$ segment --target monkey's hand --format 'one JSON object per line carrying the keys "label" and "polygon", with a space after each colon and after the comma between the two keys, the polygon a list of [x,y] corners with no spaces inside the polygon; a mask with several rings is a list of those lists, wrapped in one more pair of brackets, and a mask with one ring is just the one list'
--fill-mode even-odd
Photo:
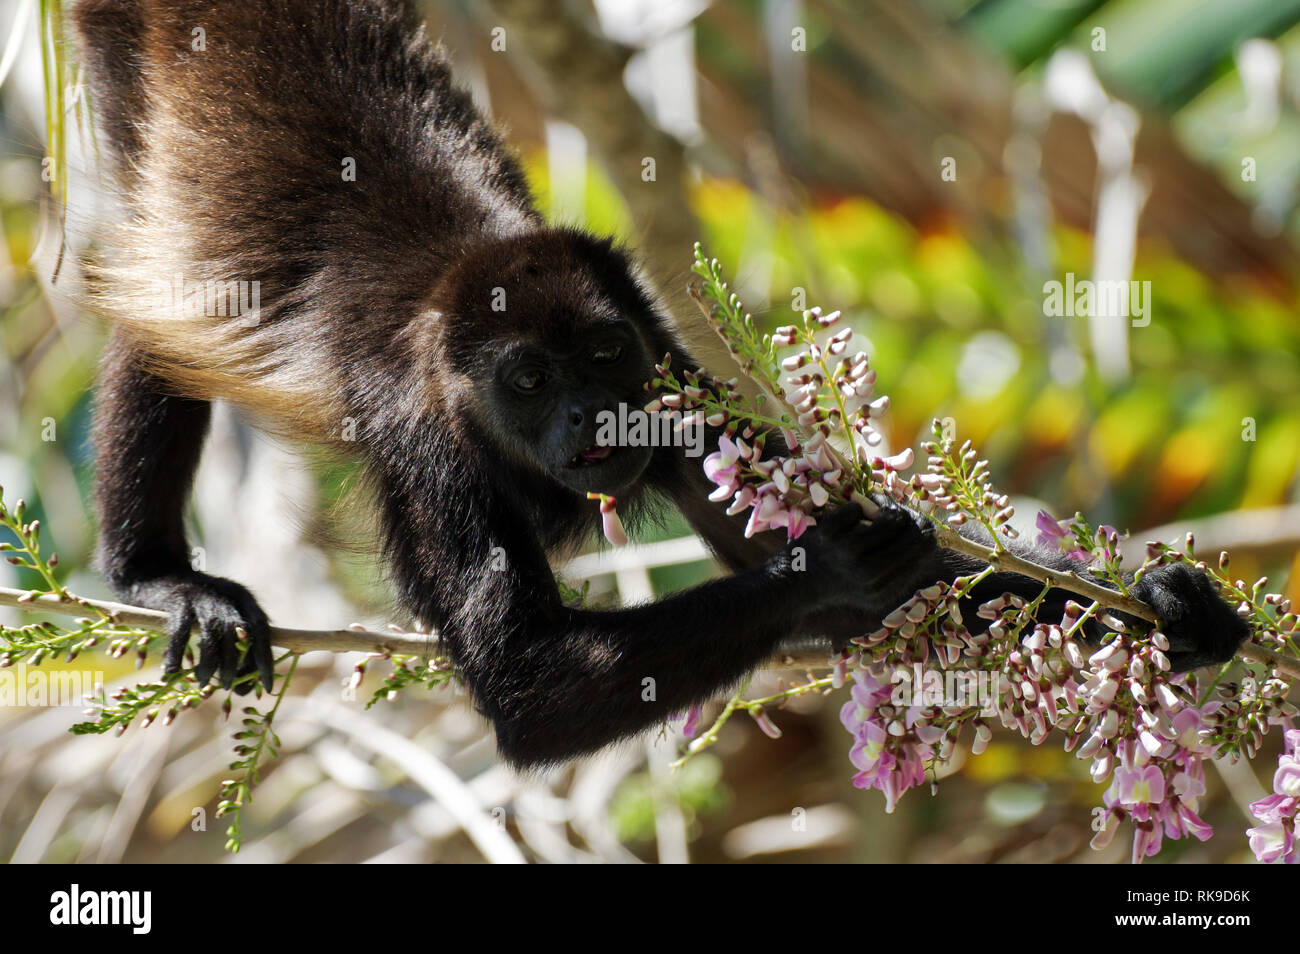
{"label": "monkey's hand", "polygon": [[819,517],[816,525],[787,548],[786,555],[795,554],[791,561],[797,569],[798,550],[803,549],[810,591],[818,595],[820,605],[835,604],[877,614],[887,613],[908,598],[917,586],[917,575],[936,545],[933,527],[927,520],[923,525],[908,510],[892,505],[883,507],[876,517],[867,521],[859,504],[850,503]]}
{"label": "monkey's hand", "polygon": [[[166,629],[168,642],[164,657],[164,673],[171,674],[179,670],[193,628],[197,625],[200,632],[200,653],[195,675],[200,684],[206,684],[215,672],[224,688],[230,689],[236,678],[257,672],[264,687],[269,691],[274,680],[268,618],[246,588],[230,580],[192,571],[142,581],[129,586],[130,598],[141,604],[170,614]],[[250,649],[241,662],[237,644],[236,628],[242,628],[249,638]],[[253,680],[245,680],[235,687],[236,693],[245,694],[253,688]]]}
{"label": "monkey's hand", "polygon": [[1169,657],[1173,671],[1180,672],[1229,661],[1250,632],[1249,627],[1219,595],[1205,573],[1179,563],[1159,567],[1150,571],[1131,587],[1132,595],[1155,609],[1163,624],[1161,630],[1170,642]]}

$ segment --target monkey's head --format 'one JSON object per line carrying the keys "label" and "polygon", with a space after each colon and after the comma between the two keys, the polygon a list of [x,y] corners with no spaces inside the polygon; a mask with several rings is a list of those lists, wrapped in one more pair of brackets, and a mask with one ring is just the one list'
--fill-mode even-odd
{"label": "monkey's head", "polygon": [[639,415],[650,397],[643,387],[653,376],[654,361],[672,348],[670,332],[636,277],[630,260],[609,242],[569,229],[546,229],[478,246],[464,256],[441,286],[438,351],[462,380],[461,396],[478,428],[514,463],[547,476],[574,492],[620,493],[637,484],[650,462],[655,448],[629,434],[628,421]]}

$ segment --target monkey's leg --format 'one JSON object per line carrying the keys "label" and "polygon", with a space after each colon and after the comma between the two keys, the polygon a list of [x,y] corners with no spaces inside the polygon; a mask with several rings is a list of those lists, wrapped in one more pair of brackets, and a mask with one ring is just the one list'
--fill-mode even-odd
{"label": "monkey's leg", "polygon": [[[145,369],[138,349],[124,334],[114,330],[99,373],[94,428],[97,467],[95,494],[100,523],[98,563],[107,581],[123,599],[170,613],[164,672],[175,672],[180,666],[192,628],[197,625],[201,634],[197,678],[205,684],[215,671],[228,688],[236,676],[256,670],[268,690],[273,679],[268,619],[251,594],[242,585],[196,571],[191,567],[183,516],[211,416],[208,402],[170,395],[165,382]],[[250,638],[252,649],[241,665],[236,644],[236,627],[242,627]],[[240,691],[251,689],[251,682],[244,682]]]}

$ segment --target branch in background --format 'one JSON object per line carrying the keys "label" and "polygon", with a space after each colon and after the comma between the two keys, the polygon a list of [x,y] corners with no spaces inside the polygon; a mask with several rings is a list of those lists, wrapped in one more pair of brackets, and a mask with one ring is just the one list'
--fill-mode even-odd
{"label": "branch in background", "polygon": [[[682,144],[652,124],[625,86],[623,73],[633,51],[589,30],[566,5],[544,0],[492,0],[490,7],[507,29],[508,50],[523,52],[523,65],[542,92],[548,109],[583,132],[596,151],[617,190],[623,195],[640,235],[638,245],[660,279],[681,275],[700,231],[685,194],[686,166]],[[656,172],[654,182],[642,180],[643,158],[654,157]]]}
{"label": "branch in background", "polygon": [[1167,524],[1143,531],[1121,544],[1121,551],[1126,563],[1140,563],[1145,557],[1145,547],[1141,541],[1152,540],[1162,541],[1179,540],[1188,532],[1194,533],[1199,547],[1206,552],[1228,551],[1236,555],[1247,553],[1261,559],[1293,559],[1300,548],[1300,504],[1225,513],[1190,521],[1184,524]]}
{"label": "branch in background", "polygon": [[[655,126],[626,88],[623,75],[632,51],[588,29],[568,6],[547,0],[491,0],[490,9],[507,29],[509,51],[523,53],[518,60],[552,113],[581,130],[628,207],[636,232],[634,239],[640,259],[660,293],[675,301],[686,277],[682,267],[701,232],[687,198],[687,167],[682,143]],[[706,323],[673,307],[673,321],[693,353],[707,368],[722,369],[730,357]],[[642,180],[643,160],[649,156],[655,163],[655,181]]]}

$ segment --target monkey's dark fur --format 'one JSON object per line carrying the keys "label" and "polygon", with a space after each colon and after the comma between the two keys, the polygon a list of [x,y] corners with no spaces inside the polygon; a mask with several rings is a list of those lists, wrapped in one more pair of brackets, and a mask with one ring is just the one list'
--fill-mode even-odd
{"label": "monkey's dark fur", "polygon": [[[744,539],[740,524],[709,502],[701,466],[672,448],[620,448],[607,459],[592,455],[596,413],[623,401],[639,407],[654,359],[671,350],[680,366],[692,363],[622,251],[577,231],[547,228],[536,212],[520,169],[450,77],[448,65],[397,0],[80,0],[73,16],[123,199],[126,220],[105,226],[93,272],[99,309],[114,320],[95,413],[102,570],[122,596],[174,614],[165,667],[178,667],[192,624],[201,628],[200,679],[236,675],[235,627],[245,627],[255,647],[242,668],[271,683],[267,620],[246,588],[190,570],[182,515],[214,398],[229,399],[278,431],[344,448],[362,458],[379,493],[388,555],[400,600],[413,617],[438,629],[511,763],[536,766],[591,752],[718,694],[794,634],[811,631],[861,634],[922,586],[979,565],[936,546],[911,513],[893,509],[866,525],[857,506],[841,508],[804,536],[806,573],[776,543]],[[596,510],[583,491],[615,493],[624,508],[664,501],[678,507],[735,574],[649,605],[611,612],[576,611],[561,604],[546,555],[593,531]],[[1231,657],[1245,628],[1200,574],[1161,569],[1135,588],[1166,615],[1175,664],[1183,668]],[[192,281],[259,281],[259,315],[177,317],[157,291],[177,275]],[[1009,590],[1035,596],[1037,582],[999,573],[973,599]],[[1069,564],[1057,554],[1027,554],[1059,568]],[[1066,595],[1056,593],[1043,614],[1059,613]],[[355,182],[342,176],[347,159],[355,163]]]}

